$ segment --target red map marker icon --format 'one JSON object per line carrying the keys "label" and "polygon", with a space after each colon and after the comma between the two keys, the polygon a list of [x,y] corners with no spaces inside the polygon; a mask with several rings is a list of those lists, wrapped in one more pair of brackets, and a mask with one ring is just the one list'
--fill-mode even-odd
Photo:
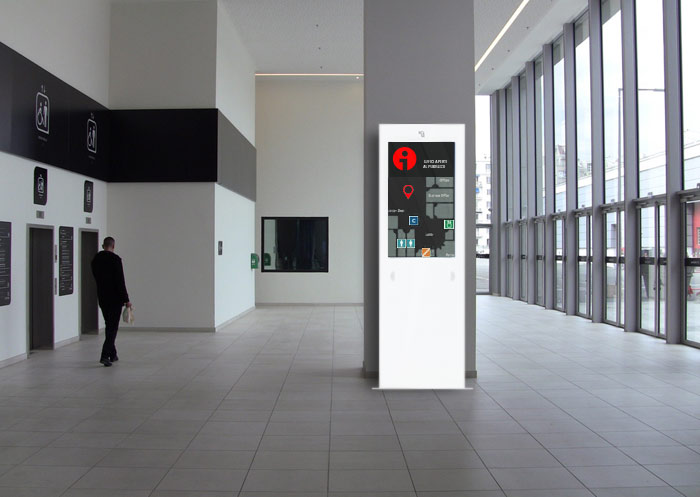
{"label": "red map marker icon", "polygon": [[405,185],[403,188],[403,192],[407,199],[411,199],[410,198],[414,191],[414,187],[413,189],[412,185]]}

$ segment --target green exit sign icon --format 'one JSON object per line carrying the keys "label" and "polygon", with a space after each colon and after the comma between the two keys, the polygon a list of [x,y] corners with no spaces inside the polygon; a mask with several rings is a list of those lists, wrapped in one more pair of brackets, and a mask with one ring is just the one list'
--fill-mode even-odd
{"label": "green exit sign icon", "polygon": [[444,220],[444,229],[448,230],[453,230],[454,228],[454,220]]}

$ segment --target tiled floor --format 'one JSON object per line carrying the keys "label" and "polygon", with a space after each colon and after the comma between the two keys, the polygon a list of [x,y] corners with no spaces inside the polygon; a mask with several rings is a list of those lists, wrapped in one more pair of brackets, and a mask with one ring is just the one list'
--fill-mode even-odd
{"label": "tiled floor", "polygon": [[362,309],[353,307],[276,307],[259,309],[218,334],[122,332],[118,339],[120,362],[107,369],[97,363],[100,340],[92,338],[53,352],[37,352],[27,361],[0,370],[0,496],[23,497],[323,497],[377,496],[382,497],[633,497],[700,496],[700,351],[682,346],[668,346],[655,339],[496,297],[478,297],[478,380],[470,380],[473,392],[379,392],[371,390],[376,381],[362,379]]}

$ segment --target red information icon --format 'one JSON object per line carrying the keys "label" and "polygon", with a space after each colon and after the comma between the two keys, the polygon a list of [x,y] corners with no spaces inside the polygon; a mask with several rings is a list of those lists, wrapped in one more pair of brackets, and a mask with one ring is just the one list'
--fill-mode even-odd
{"label": "red information icon", "polygon": [[405,185],[403,188],[403,192],[407,199],[411,199],[410,198],[414,191],[414,189],[412,185]]}
{"label": "red information icon", "polygon": [[416,165],[417,159],[415,152],[411,148],[407,147],[401,147],[394,152],[393,157],[393,163],[397,169],[402,171],[406,171],[410,170]]}

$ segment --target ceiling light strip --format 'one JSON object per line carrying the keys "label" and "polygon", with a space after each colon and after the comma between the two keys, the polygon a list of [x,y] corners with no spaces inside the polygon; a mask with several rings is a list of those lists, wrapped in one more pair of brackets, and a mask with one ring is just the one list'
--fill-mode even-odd
{"label": "ceiling light strip", "polygon": [[514,22],[518,17],[530,0],[523,0],[507,22],[496,37],[492,42],[474,67],[474,71],[476,72],[488,56],[505,34]]}
{"label": "ceiling light strip", "polygon": [[362,77],[365,75],[362,73],[255,73],[256,77]]}

